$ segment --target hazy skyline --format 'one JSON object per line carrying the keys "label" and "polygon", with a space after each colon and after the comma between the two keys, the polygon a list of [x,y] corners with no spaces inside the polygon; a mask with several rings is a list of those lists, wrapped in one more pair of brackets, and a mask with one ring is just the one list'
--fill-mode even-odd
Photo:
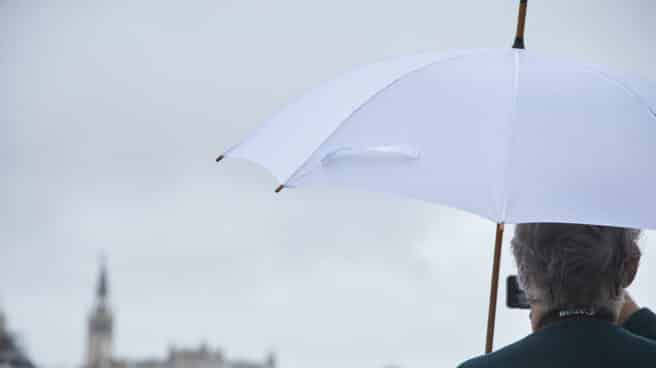
{"label": "hazy skyline", "polygon": [[[483,351],[495,224],[461,211],[389,195],[342,190],[318,191],[286,190],[275,196],[276,181],[264,170],[241,160],[214,161],[215,156],[248,135],[277,109],[311,87],[361,64],[422,52],[484,47],[511,47],[518,1],[451,1],[359,2],[257,1],[43,1],[0,2],[0,79],[1,163],[5,173],[0,211],[0,307],[6,312],[10,326],[22,336],[30,354],[38,365],[72,367],[82,363],[86,332],[101,253],[107,254],[116,329],[116,356],[135,357],[162,356],[169,344],[221,346],[230,357],[262,358],[269,349],[277,352],[281,368],[380,367],[391,362],[406,368],[450,367]],[[656,81],[656,2],[645,0],[627,1],[529,1],[526,42],[528,50],[638,74]],[[656,278],[656,240],[652,231],[643,238],[644,262],[633,290],[639,303],[656,308],[656,292],[647,282]],[[508,344],[529,332],[527,312],[506,310],[500,289],[495,347]],[[509,226],[504,244],[501,277],[515,272],[508,246],[512,230]]]}

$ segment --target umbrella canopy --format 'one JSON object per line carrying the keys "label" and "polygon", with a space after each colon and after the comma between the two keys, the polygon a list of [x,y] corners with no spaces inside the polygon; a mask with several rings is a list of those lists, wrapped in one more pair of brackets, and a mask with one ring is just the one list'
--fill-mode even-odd
{"label": "umbrella canopy", "polygon": [[579,65],[528,53],[523,49],[527,0],[521,0],[516,35],[512,50],[469,50],[447,55],[424,54],[375,64],[355,70],[310,92],[280,112],[248,139],[217,158],[217,162],[227,156],[247,159],[267,168],[281,183],[276,192],[286,187],[309,186],[344,186],[397,193],[466,210],[496,222],[496,231],[485,352],[492,352],[502,242],[505,223],[540,222],[566,222],[656,229],[656,197],[650,192],[656,183],[656,147],[650,143],[656,139],[656,85],[632,76],[615,74],[598,67]]}
{"label": "umbrella canopy", "polygon": [[598,67],[579,65],[545,57],[520,49],[462,51],[448,55],[424,54],[375,64],[360,68],[315,89],[281,111],[248,139],[226,152],[223,156],[247,159],[267,168],[285,187],[342,186],[396,193],[469,211],[498,223],[547,222],[585,223],[656,229],[656,197],[651,192],[656,182],[656,85],[633,77],[613,73]]}

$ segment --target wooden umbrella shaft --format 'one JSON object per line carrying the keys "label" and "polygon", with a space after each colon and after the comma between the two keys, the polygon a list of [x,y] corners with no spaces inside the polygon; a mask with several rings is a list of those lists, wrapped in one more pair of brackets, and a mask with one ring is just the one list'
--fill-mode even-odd
{"label": "wooden umbrella shaft", "polygon": [[520,3],[518,19],[517,30],[515,40],[512,48],[519,49],[524,49],[525,47],[524,39],[526,19],[527,9],[527,0],[521,0]]}
{"label": "wooden umbrella shaft", "polygon": [[[491,282],[488,317],[486,342],[485,351],[486,354],[492,352],[493,345],[496,315],[496,311],[498,292],[498,285],[502,244],[504,228],[504,224],[497,224],[496,229],[496,234]],[[525,44],[524,40],[528,0],[520,0],[516,35],[513,48],[518,49],[525,49]]]}
{"label": "wooden umbrella shaft", "polygon": [[496,234],[491,282],[488,316],[487,331],[485,353],[492,353],[494,334],[498,289],[498,285],[502,244],[504,228],[504,224],[496,224]]}

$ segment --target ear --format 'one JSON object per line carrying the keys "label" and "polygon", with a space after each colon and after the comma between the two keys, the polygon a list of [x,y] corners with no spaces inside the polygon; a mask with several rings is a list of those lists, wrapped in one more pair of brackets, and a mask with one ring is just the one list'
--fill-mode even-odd
{"label": "ear", "polygon": [[638,269],[640,261],[641,256],[639,254],[629,257],[624,263],[624,269],[626,274],[625,283],[621,287],[626,288],[632,284],[636,276]]}

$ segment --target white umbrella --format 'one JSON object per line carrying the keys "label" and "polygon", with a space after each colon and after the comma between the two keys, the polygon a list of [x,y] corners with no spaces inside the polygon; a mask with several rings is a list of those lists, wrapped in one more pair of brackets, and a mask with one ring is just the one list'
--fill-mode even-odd
{"label": "white umbrella", "polygon": [[523,26],[526,2],[522,1],[517,40],[513,49],[469,50],[446,55],[424,54],[369,65],[348,73],[313,90],[282,110],[250,137],[221,156],[248,159],[268,169],[284,187],[344,186],[400,194],[465,210],[489,219],[498,224],[491,293],[486,351],[491,351],[503,223],[547,222],[583,223],[640,228],[656,228],[656,104],[656,86],[638,78],[613,73],[599,67],[581,65],[546,57],[523,50]]}

